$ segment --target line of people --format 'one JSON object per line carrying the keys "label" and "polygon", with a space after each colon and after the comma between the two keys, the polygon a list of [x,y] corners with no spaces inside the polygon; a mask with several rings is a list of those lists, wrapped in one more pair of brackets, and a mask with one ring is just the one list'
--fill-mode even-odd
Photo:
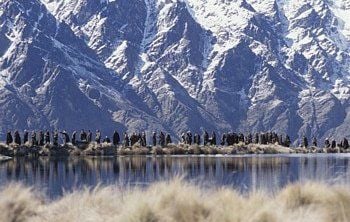
{"label": "line of people", "polygon": [[[73,131],[71,138],[66,130],[60,131],[56,130],[52,132],[48,131],[32,131],[30,136],[27,130],[23,132],[23,141],[18,130],[12,135],[11,131],[8,131],[6,137],[6,145],[13,143],[20,145],[28,142],[32,145],[41,146],[48,144],[59,145],[59,135],[61,135],[64,144],[71,142],[74,146],[80,143],[91,143],[93,140],[93,134],[89,129],[86,133],[83,128],[80,132],[80,138],[78,139],[77,131]],[[280,135],[274,132],[262,132],[253,134],[249,133],[245,135],[242,133],[228,132],[230,133],[223,133],[221,139],[220,145],[225,146],[229,146],[240,143],[249,144],[253,143],[256,144],[278,144],[286,147],[290,147],[291,143],[290,137],[287,134],[286,136]],[[147,146],[146,132],[129,134],[125,132],[122,139],[116,129],[113,133],[112,140],[107,136],[103,139],[99,130],[96,130],[94,140],[97,143],[113,143],[113,145],[118,145],[122,143],[125,147],[133,146],[137,143],[143,147]],[[181,142],[189,145],[196,144],[201,145],[203,140],[203,145],[217,145],[216,133],[213,131],[210,136],[208,132],[204,130],[202,137],[197,132],[193,135],[191,131],[188,131],[181,134]],[[162,132],[157,133],[153,131],[152,136],[152,141],[151,145],[154,146],[159,145],[163,147],[173,142],[172,141],[170,134],[165,134]],[[331,148],[340,147],[345,149],[349,149],[349,142],[345,137],[339,144],[334,140],[331,141],[327,138],[324,143],[324,148]],[[307,137],[303,136],[300,146],[307,148],[309,144]],[[313,137],[312,142],[312,146],[316,147],[318,146],[317,139]],[[31,139],[29,142],[29,136]]]}
{"label": "line of people", "polygon": [[[221,139],[220,145],[225,146],[229,146],[240,143],[251,144],[251,143],[260,144],[273,144],[277,143],[284,146],[288,147],[292,144],[290,138],[287,134],[283,139],[283,136],[278,134],[274,132],[259,133],[255,133],[254,136],[250,133],[246,135],[239,133],[230,132],[228,133],[223,133]],[[192,137],[192,133],[189,131],[181,134],[181,139],[183,143],[191,145],[192,144],[196,144],[201,145],[201,139],[200,135],[196,133]],[[208,132],[204,130],[203,137],[203,145],[217,145],[216,133],[213,131],[210,137]]]}
{"label": "line of people", "polygon": [[[26,129],[23,133],[23,140],[18,130],[14,132],[13,137],[11,131],[8,131],[6,135],[6,144],[8,145],[12,143],[19,145],[25,144],[29,142],[31,145],[42,146],[46,144],[51,144],[55,145],[59,145],[59,136],[60,134],[63,140],[63,144],[69,143],[71,142],[74,146],[79,142],[77,136],[77,131],[72,132],[71,138],[69,134],[66,130],[60,131],[56,130],[52,132],[48,131],[41,131],[37,132],[33,130],[30,135]],[[86,133],[84,130],[81,130],[80,135],[80,142],[85,142],[89,143],[92,142],[92,133],[89,129]],[[98,130],[96,130],[94,142],[101,143],[101,132]],[[115,130],[113,137],[113,142],[119,143],[120,139],[119,138],[119,134]],[[110,140],[107,136],[102,142],[110,142]]]}
{"label": "line of people", "polygon": [[[334,138],[331,142],[329,139],[330,138],[326,138],[324,142],[324,147],[327,148],[333,148],[339,147],[344,149],[348,149],[350,146],[349,147],[349,142],[345,137],[339,142],[341,143],[337,143],[337,142]],[[309,147],[309,143],[307,137],[305,136],[303,136],[301,143],[301,147],[307,148]],[[312,140],[312,146],[317,147],[318,147],[318,142],[316,137],[313,137]]]}
{"label": "line of people", "polygon": [[[77,130],[72,132],[71,137],[66,130],[60,131],[56,130],[53,132],[47,131],[43,131],[35,132],[37,131],[32,131],[30,136],[26,129],[23,134],[23,140],[18,130],[14,132],[13,137],[11,131],[8,131],[6,135],[6,144],[8,145],[14,143],[18,145],[29,143],[34,146],[42,146],[48,144],[59,145],[59,135],[61,135],[63,141],[63,145],[68,143],[72,143],[72,145],[76,145],[79,143],[89,143],[93,142],[93,134],[89,129],[87,132],[81,129],[80,136],[80,140],[78,139]],[[142,147],[146,147],[147,145],[146,133],[145,132],[137,134],[138,133],[134,133],[129,136],[129,134],[125,132],[123,136],[123,141],[121,141],[121,138],[118,132],[115,130],[112,136],[112,140],[107,136],[103,139],[99,130],[96,130],[94,140],[97,144],[104,143],[113,143],[113,145],[118,145],[122,143],[125,147],[136,145],[134,144],[139,143]],[[154,146],[159,145],[164,146],[172,143],[172,140],[170,134],[166,134],[166,135],[162,132],[158,135],[154,132],[152,136],[152,145]],[[31,139],[29,141],[29,136]]]}

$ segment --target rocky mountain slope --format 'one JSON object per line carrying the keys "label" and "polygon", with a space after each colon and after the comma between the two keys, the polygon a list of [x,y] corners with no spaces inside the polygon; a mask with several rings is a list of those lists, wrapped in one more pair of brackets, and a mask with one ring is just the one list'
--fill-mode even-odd
{"label": "rocky mountain slope", "polygon": [[317,0],[297,1],[275,0],[52,0],[0,0],[0,7],[0,98],[1,108],[0,122],[1,132],[15,128],[65,128],[69,129],[90,128],[99,128],[106,132],[115,128],[122,130],[163,130],[175,135],[187,130],[199,131],[204,128],[209,130],[251,132],[272,130],[289,134],[294,140],[305,134],[321,138],[333,136],[337,138],[350,135],[348,128],[350,122],[349,105],[350,87],[350,17],[350,0]]}

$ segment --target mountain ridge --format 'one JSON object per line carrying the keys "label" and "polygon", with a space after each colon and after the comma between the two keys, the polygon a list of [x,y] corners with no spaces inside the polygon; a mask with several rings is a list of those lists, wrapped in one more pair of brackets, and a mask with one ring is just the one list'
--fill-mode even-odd
{"label": "mountain ridge", "polygon": [[[34,3],[41,6],[39,11],[54,15],[49,19],[67,29],[59,41],[52,41],[60,45],[50,48],[51,60],[45,65],[58,61],[68,52],[64,49],[72,43],[78,53],[71,52],[70,61],[57,66],[59,70],[72,66],[86,61],[91,72],[88,76],[82,69],[78,71],[79,81],[65,77],[67,81],[77,81],[70,88],[84,102],[70,98],[79,107],[90,101],[89,109],[94,110],[83,119],[76,115],[77,121],[70,120],[60,123],[65,117],[58,115],[53,118],[49,115],[43,115],[47,121],[41,127],[73,129],[67,121],[73,121],[78,128],[100,128],[106,132],[114,128],[133,131],[144,130],[148,131],[163,130],[177,136],[184,131],[214,130],[219,132],[232,131],[252,132],[273,130],[283,134],[287,133],[295,140],[304,135],[322,138],[332,136],[338,139],[344,136],[350,136],[346,126],[350,123],[349,108],[350,83],[349,31],[350,23],[344,15],[350,10],[350,1],[338,1],[309,0],[304,2],[289,2],[281,0],[198,1],[194,0],[178,1],[151,0],[85,1],[41,0]],[[5,116],[0,116],[1,132],[13,128],[38,128],[35,124],[31,127],[28,120],[32,114],[23,115],[17,114],[25,124],[12,124],[5,121]],[[8,47],[0,47],[2,74],[6,63],[2,51],[9,52]],[[94,83],[92,87],[81,82],[91,82],[91,78],[103,80],[101,84]],[[29,24],[46,25],[34,18],[25,20]],[[21,64],[13,64],[15,74],[25,67]],[[57,99],[57,103],[63,101],[58,92],[51,95],[52,99]],[[41,103],[50,111],[51,101],[45,100]],[[1,43],[7,44],[6,35],[0,35]],[[19,73],[17,78],[9,82],[18,82],[24,75]],[[8,13],[7,6],[2,0],[3,13]],[[27,108],[28,114],[39,107],[34,103],[34,108]],[[0,95],[5,99],[10,96],[5,91]],[[37,92],[32,95],[38,100],[41,94]],[[21,6],[27,3],[22,0],[16,0]],[[101,113],[103,117],[101,122],[96,115]],[[33,50],[34,55],[41,57],[40,53]],[[46,72],[38,70],[39,77]],[[120,99],[111,99],[118,94]],[[78,122],[95,123],[91,124],[79,124]],[[24,97],[10,95],[20,99]],[[43,88],[44,83],[37,85]],[[101,94],[109,96],[105,99]],[[9,106],[10,112],[14,109]]]}

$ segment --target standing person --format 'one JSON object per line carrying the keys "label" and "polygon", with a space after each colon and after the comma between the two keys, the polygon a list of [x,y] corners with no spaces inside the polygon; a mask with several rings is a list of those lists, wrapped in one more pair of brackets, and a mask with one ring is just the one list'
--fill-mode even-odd
{"label": "standing person", "polygon": [[130,136],[130,141],[132,147],[136,142],[137,142],[138,138],[135,132]]}
{"label": "standing person", "polygon": [[120,137],[118,132],[117,131],[116,129],[113,134],[113,145],[116,146],[120,143]]}
{"label": "standing person", "polygon": [[201,143],[201,138],[199,134],[197,134],[197,143],[195,144],[200,145]]}
{"label": "standing person", "polygon": [[40,131],[39,134],[39,145],[42,146],[44,145],[44,135],[43,131]]}
{"label": "standing person", "polygon": [[45,134],[45,144],[50,144],[51,140],[50,142],[50,132],[47,130]]}
{"label": "standing person", "polygon": [[27,130],[24,130],[23,140],[23,144],[26,144],[29,140],[29,134]]}
{"label": "standing person", "polygon": [[187,142],[186,138],[186,134],[183,132],[181,135],[181,137],[182,143],[186,144]]}
{"label": "standing person", "polygon": [[8,145],[12,143],[13,142],[13,138],[11,132],[12,131],[8,131],[6,137],[6,144]]}
{"label": "standing person", "polygon": [[312,144],[313,146],[317,147],[318,143],[317,145],[317,141],[316,137],[313,137]]}
{"label": "standing person", "polygon": [[14,140],[16,144],[21,145],[21,140],[19,132],[16,130],[14,134],[15,139]]}
{"label": "standing person", "polygon": [[192,135],[191,131],[188,131],[186,135],[186,143],[190,145],[192,145]]}
{"label": "standing person", "polygon": [[214,131],[212,133],[211,145],[216,145],[217,144],[216,139],[216,135]]}
{"label": "standing person", "polygon": [[209,140],[209,135],[207,131],[204,131],[203,138],[204,142],[204,146],[206,146],[208,144]]}
{"label": "standing person", "polygon": [[83,130],[85,129],[82,129],[80,135],[80,139],[82,142],[86,142],[87,140],[87,135],[85,131]]}
{"label": "standing person", "polygon": [[56,129],[53,134],[53,145],[58,146],[58,132]]}
{"label": "standing person", "polygon": [[254,143],[257,144],[259,143],[259,134],[260,133],[256,132],[254,138]]}
{"label": "standing person", "polygon": [[91,143],[92,139],[92,133],[89,129],[88,131],[87,136],[87,142],[90,143]]}
{"label": "standing person", "polygon": [[329,148],[330,146],[330,142],[328,138],[326,138],[324,143],[325,147],[325,148]]}
{"label": "standing person", "polygon": [[32,146],[34,146],[38,145],[38,143],[36,137],[36,133],[37,132],[33,131],[31,136]]}
{"label": "standing person", "polygon": [[289,135],[286,135],[285,142],[285,144],[283,144],[287,147],[290,147],[291,143],[291,141]]}
{"label": "standing person", "polygon": [[302,145],[304,148],[308,148],[308,141],[306,136],[303,136]]}
{"label": "standing person", "polygon": [[70,142],[70,139],[68,134],[66,130],[64,130],[64,131],[60,133],[63,135],[64,139],[64,145],[65,145]]}
{"label": "standing person", "polygon": [[196,144],[197,144],[197,133],[195,133],[193,139],[193,143]]}
{"label": "standing person", "polygon": [[223,133],[222,136],[221,140],[221,144],[223,147],[226,143],[226,133]]}
{"label": "standing person", "polygon": [[246,141],[247,144],[251,144],[253,141],[253,137],[251,133],[248,133],[248,135]]}
{"label": "standing person", "polygon": [[228,146],[234,145],[233,144],[233,136],[232,132],[230,132],[226,134],[226,141],[225,141]]}
{"label": "standing person", "polygon": [[280,134],[278,142],[278,144],[282,146],[283,144],[283,136],[284,135]]}
{"label": "standing person", "polygon": [[344,149],[348,149],[349,147],[349,143],[347,139],[345,138],[343,138],[342,145]]}
{"label": "standing person", "polygon": [[157,145],[157,137],[156,132],[153,132],[152,139],[152,145],[155,146]]}
{"label": "standing person", "polygon": [[146,147],[147,145],[146,134],[144,131],[141,135],[141,146]]}
{"label": "standing person", "polygon": [[77,143],[76,142],[76,136],[77,132],[75,131],[73,131],[72,136],[72,144],[74,147]]}
{"label": "standing person", "polygon": [[165,136],[163,132],[161,130],[159,137],[159,145],[162,147],[166,146],[165,145]]}
{"label": "standing person", "polygon": [[101,132],[98,130],[96,130],[95,142],[99,144],[100,144],[101,140]]}
{"label": "standing person", "polygon": [[129,147],[130,140],[128,135],[125,131],[124,136],[124,147]]}
{"label": "standing person", "polygon": [[165,141],[166,145],[173,143],[172,142],[170,134],[168,134],[167,133],[166,138],[165,140],[167,141]]}
{"label": "standing person", "polygon": [[331,148],[336,148],[336,141],[333,139],[331,143]]}

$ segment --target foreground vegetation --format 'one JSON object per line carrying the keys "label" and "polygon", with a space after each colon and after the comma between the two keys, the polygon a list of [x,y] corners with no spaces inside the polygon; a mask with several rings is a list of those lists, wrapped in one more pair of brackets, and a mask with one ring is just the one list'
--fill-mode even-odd
{"label": "foreground vegetation", "polygon": [[29,144],[19,146],[14,144],[8,145],[0,143],[0,155],[13,157],[14,156],[87,156],[98,156],[102,155],[106,156],[125,155],[202,155],[213,155],[220,154],[224,155],[247,154],[277,154],[300,153],[337,153],[350,152],[347,150],[343,150],[339,148],[323,148],[312,147],[308,149],[304,148],[290,148],[274,144],[267,145],[255,144],[244,144],[242,143],[231,146],[198,146],[200,145],[170,144],[165,147],[142,147],[137,144],[132,147],[115,146],[109,143],[103,143],[101,144],[93,143],[74,146],[70,143],[65,145],[55,146],[49,144],[42,146],[32,146]]}
{"label": "foreground vegetation", "polygon": [[234,221],[257,222],[273,222],[277,221],[292,222],[308,222],[312,221],[325,222],[331,221],[336,222],[350,221],[350,193],[348,188],[335,187],[318,184],[291,185],[274,195],[262,193],[254,193],[243,196],[229,188],[211,189],[206,189],[176,179],[172,181],[154,184],[144,190],[136,188],[125,190],[121,189],[116,186],[100,187],[93,189],[87,189],[68,193],[59,199],[52,201],[47,200],[43,195],[21,185],[12,184],[0,189],[0,221],[4,222],[11,221],[33,221],[37,222],[46,221],[58,222],[67,221],[124,221],[141,221],[148,222],[163,221],[167,222],[180,221]]}

